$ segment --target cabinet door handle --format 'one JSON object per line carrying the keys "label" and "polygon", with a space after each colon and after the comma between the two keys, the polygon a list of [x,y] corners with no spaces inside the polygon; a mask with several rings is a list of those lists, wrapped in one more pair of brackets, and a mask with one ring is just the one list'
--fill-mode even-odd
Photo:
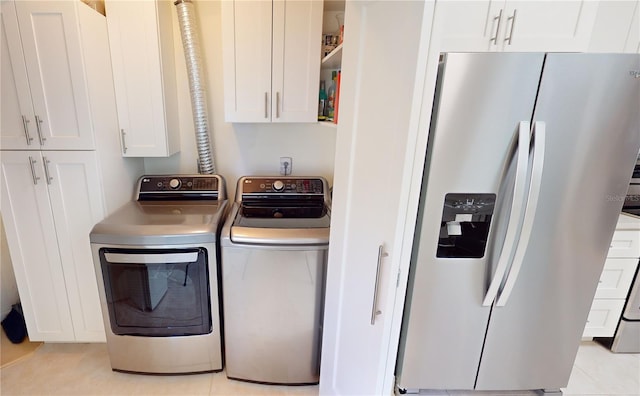
{"label": "cabinet door handle", "polygon": [[32,136],[31,138],[28,129],[28,125],[29,121],[26,116],[22,115],[23,127],[27,144],[27,145],[31,145],[31,143],[33,140]]}
{"label": "cabinet door handle", "polygon": [[34,157],[29,156],[29,162],[32,175],[33,183],[35,185],[37,185],[37,182],[40,178],[36,176],[34,165],[37,161],[32,158]]}
{"label": "cabinet door handle", "polygon": [[127,150],[126,141],[125,136],[126,134],[124,130],[125,129],[121,129],[121,137],[122,141],[123,153],[126,154]]}
{"label": "cabinet door handle", "polygon": [[43,162],[45,174],[46,182],[50,185],[53,178],[50,176],[49,167],[50,160],[43,156]]}
{"label": "cabinet door handle", "polygon": [[265,92],[264,99],[265,108],[264,106],[265,113],[264,111],[265,117],[265,119],[268,119],[268,92]]}
{"label": "cabinet door handle", "polygon": [[500,8],[499,15],[493,18],[495,19],[492,20],[496,21],[497,19],[497,22],[495,22],[496,26],[495,35],[489,40],[495,45],[497,45],[497,39],[499,34],[500,26],[503,10],[501,9]]}
{"label": "cabinet door handle", "polygon": [[43,122],[41,118],[37,115],[35,117],[36,122],[36,126],[39,139],[41,145],[44,145],[46,139],[43,135],[41,129],[41,125]]}
{"label": "cabinet door handle", "polygon": [[279,113],[280,105],[280,93],[278,92],[276,92],[276,118],[279,118],[280,116],[280,111]]}
{"label": "cabinet door handle", "polygon": [[514,9],[513,15],[507,19],[507,21],[511,20],[511,24],[509,36],[505,38],[505,40],[509,46],[510,45],[512,44],[512,40],[515,22],[516,22],[517,11],[518,10]]}
{"label": "cabinet door handle", "polygon": [[377,264],[375,282],[373,299],[371,315],[371,325],[375,325],[375,320],[377,315],[379,315],[383,312],[379,310],[377,308],[378,293],[380,277],[380,272],[382,260],[383,257],[387,257],[389,254],[383,251],[383,245],[380,245],[378,251]]}

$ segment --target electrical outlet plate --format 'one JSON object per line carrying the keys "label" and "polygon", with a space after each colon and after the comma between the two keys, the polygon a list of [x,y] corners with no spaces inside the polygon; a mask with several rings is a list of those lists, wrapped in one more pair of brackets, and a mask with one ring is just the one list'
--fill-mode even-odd
{"label": "electrical outlet plate", "polygon": [[280,157],[280,175],[285,175],[283,176],[290,175],[292,172],[292,158],[290,157]]}

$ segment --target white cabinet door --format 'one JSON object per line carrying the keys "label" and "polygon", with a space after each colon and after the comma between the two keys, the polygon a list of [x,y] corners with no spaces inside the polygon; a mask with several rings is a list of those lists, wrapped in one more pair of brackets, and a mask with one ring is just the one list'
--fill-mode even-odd
{"label": "white cabinet door", "polygon": [[517,51],[578,52],[587,50],[598,6],[597,2],[590,0],[579,1],[573,0],[559,0],[555,1],[507,1],[503,17],[505,23],[503,45],[503,51]]}
{"label": "white cabinet door", "polygon": [[90,246],[89,235],[92,227],[105,217],[102,191],[95,152],[85,151],[68,152],[57,151],[55,152],[42,152],[44,165],[47,171],[45,176],[49,189],[49,194],[66,287],[66,293],[71,314],[76,342],[105,342],[105,336],[96,279]]}
{"label": "white cabinet door", "polygon": [[273,4],[272,100],[271,113],[271,122],[317,122],[319,85],[322,18],[322,1],[291,1],[275,0]]}
{"label": "white cabinet door", "polygon": [[638,258],[607,258],[595,294],[595,299],[626,299],[635,274],[638,263]]}
{"label": "white cabinet door", "polygon": [[225,116],[225,122],[269,122],[271,118],[271,67],[272,1],[258,1],[237,0],[221,2],[224,75]]}
{"label": "white cabinet door", "polygon": [[1,49],[0,60],[1,88],[0,146],[4,149],[35,149],[41,146],[33,140],[36,135],[33,107],[19,31],[14,2],[3,0],[0,4],[0,33]]}
{"label": "white cabinet door", "polygon": [[94,144],[87,87],[84,73],[83,58],[78,18],[76,12],[76,2],[64,1],[19,1],[15,3],[34,109],[35,117],[32,121],[39,132],[40,145],[45,149],[94,149]]}
{"label": "white cabinet door", "polygon": [[597,11],[598,2],[590,1],[560,0],[558,1],[450,1],[438,2],[436,6],[436,28],[435,34],[441,36],[442,50],[446,52],[496,51],[543,52],[586,51]]}
{"label": "white cabinet door", "polygon": [[498,38],[504,31],[504,25],[502,21],[504,17],[504,0],[499,1],[448,1],[436,2],[436,18],[444,23],[437,24],[440,28],[439,32],[441,39],[440,44],[443,52],[495,51],[499,49],[497,44],[502,42]]}
{"label": "white cabinet door", "polygon": [[322,1],[276,0],[272,1],[237,0],[221,2],[224,76],[225,122],[316,122],[322,23]]}
{"label": "white cabinet door", "polygon": [[613,337],[617,326],[625,303],[625,299],[595,299],[591,307],[582,337]]}
{"label": "white cabinet door", "polygon": [[631,53],[640,53],[640,2],[636,0],[636,6],[632,18],[631,24],[624,48],[624,52]]}
{"label": "white cabinet door", "polygon": [[3,151],[1,159],[2,169],[2,213],[13,266],[22,303],[30,341],[75,341],[74,332],[67,297],[61,259],[58,248],[55,224],[50,204],[42,158],[39,151]]}
{"label": "white cabinet door", "polygon": [[107,22],[112,61],[123,156],[130,157],[167,157],[178,151],[179,145],[175,69],[171,14],[175,8],[171,2],[163,0],[155,1],[116,1],[106,1]]}
{"label": "white cabinet door", "polygon": [[593,52],[613,53],[632,52],[636,51],[626,51],[625,46],[627,42],[627,38],[632,32],[630,31],[637,7],[640,2],[636,1],[623,0],[621,1],[600,1],[598,6],[596,18],[593,28],[588,51]]}

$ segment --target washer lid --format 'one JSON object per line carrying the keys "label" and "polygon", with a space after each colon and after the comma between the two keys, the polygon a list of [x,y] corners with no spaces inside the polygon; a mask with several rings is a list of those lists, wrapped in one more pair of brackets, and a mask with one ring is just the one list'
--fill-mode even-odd
{"label": "washer lid", "polygon": [[329,243],[330,227],[330,217],[328,213],[323,216],[316,218],[273,218],[245,217],[238,213],[230,229],[230,238],[233,243],[272,245],[324,245]]}
{"label": "washer lid", "polygon": [[198,201],[194,202],[176,201],[154,202],[134,202],[128,203],[93,227],[90,236],[90,243],[125,245],[171,245],[215,242],[217,238],[217,232],[227,205],[227,201]]}

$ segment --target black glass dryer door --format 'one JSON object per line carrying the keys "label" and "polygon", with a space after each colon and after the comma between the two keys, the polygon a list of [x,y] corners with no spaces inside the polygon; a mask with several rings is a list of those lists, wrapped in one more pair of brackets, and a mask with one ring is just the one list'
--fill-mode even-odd
{"label": "black glass dryer door", "polygon": [[206,334],[212,331],[207,259],[206,248],[180,249],[124,249],[102,248],[99,253],[111,328],[115,335],[162,336],[173,336]]}

